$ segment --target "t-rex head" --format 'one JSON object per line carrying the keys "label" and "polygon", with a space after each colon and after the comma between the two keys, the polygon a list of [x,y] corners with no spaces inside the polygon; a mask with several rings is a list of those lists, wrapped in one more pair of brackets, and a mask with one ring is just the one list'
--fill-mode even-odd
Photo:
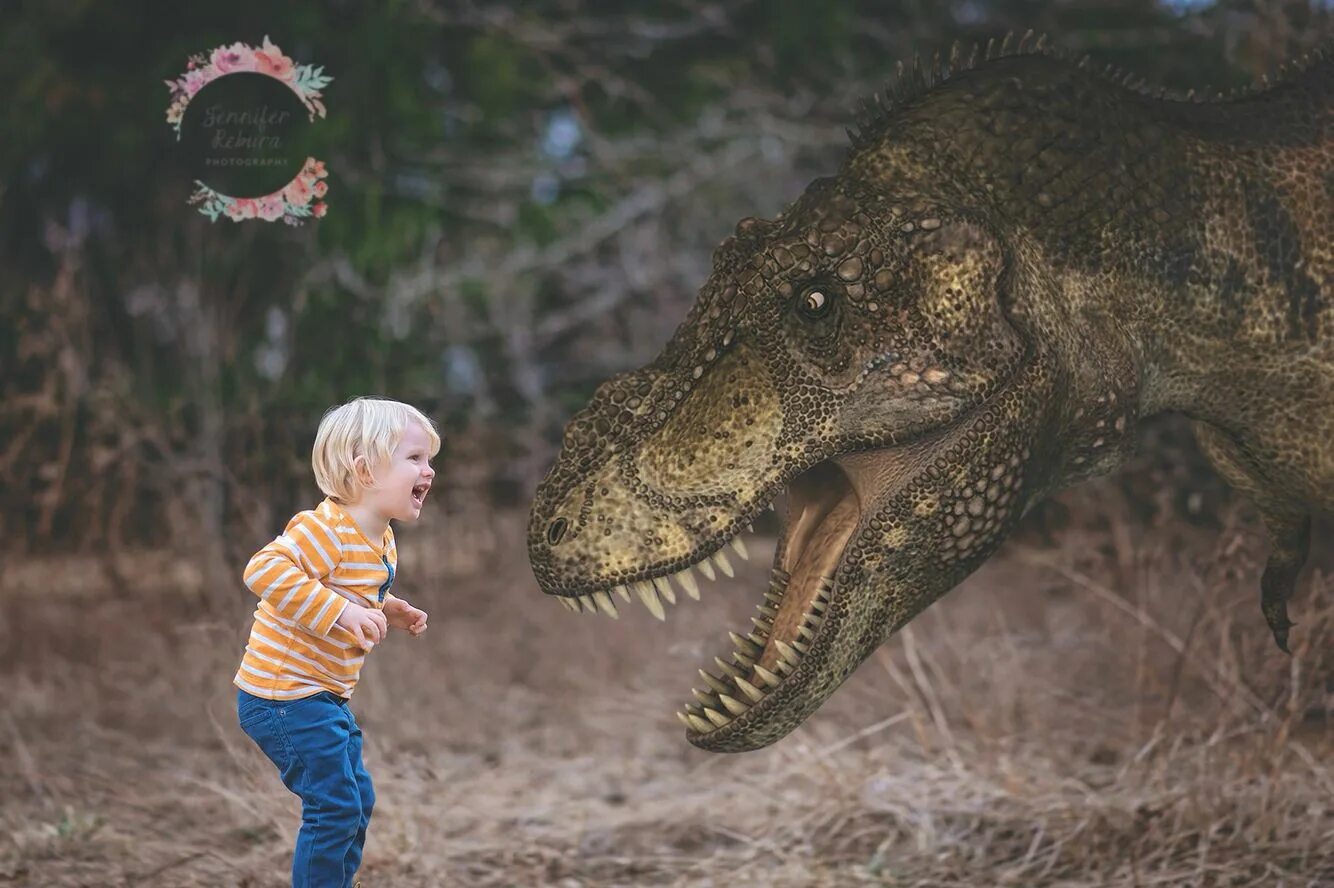
{"label": "t-rex head", "polygon": [[[712,580],[715,566],[731,576],[728,545],[746,555],[739,534],[784,492],[787,511],[767,589],[756,591],[755,631],[730,634],[735,649],[680,713],[692,744],[713,751],[753,750],[784,736],[814,711],[882,641],[984,562],[1036,499],[1067,482],[1110,469],[1125,452],[1124,431],[1135,407],[1117,402],[1116,386],[1077,376],[1098,340],[1081,336],[1081,310],[1064,295],[1068,283],[1051,251],[1077,233],[1057,222],[1038,229],[1036,218],[1062,219],[1058,185],[1092,147],[1061,142],[1065,117],[1105,114],[1110,89],[1045,53],[1023,53],[981,69],[951,53],[949,69],[968,76],[901,76],[889,109],[876,112],[836,177],[818,179],[776,220],[744,219],[716,251],[712,275],[661,355],[645,368],[609,379],[566,428],[563,450],[535,496],[529,531],[529,556],[540,587],[572,609],[616,614],[615,596],[641,600],[659,618],[679,588],[698,598],[697,571]],[[1090,420],[1082,452],[1062,438],[1083,413],[1070,393],[1082,384],[1108,412]],[[1037,126],[1065,101],[1054,136]],[[1013,135],[1028,153],[1006,152]]]}
{"label": "t-rex head", "polygon": [[731,576],[727,547],[746,554],[739,535],[780,493],[786,493],[786,518],[768,588],[758,591],[756,630],[732,637],[736,650],[681,714],[691,743],[708,750],[741,751],[769,744],[799,725],[884,639],[983,562],[1024,510],[1027,465],[1041,443],[1035,439],[1051,382],[1049,368],[1006,316],[1006,293],[1023,275],[997,234],[985,222],[921,196],[877,193],[828,177],[817,181],[777,220],[744,219],[715,253],[714,270],[690,313],[655,362],[607,381],[568,426],[559,459],[536,493],[529,531],[530,560],[543,591],[578,609],[616,614],[614,595],[641,600],[660,618],[663,598],[675,602],[674,580],[691,597],[699,596],[693,569],[712,579],[715,566]]}

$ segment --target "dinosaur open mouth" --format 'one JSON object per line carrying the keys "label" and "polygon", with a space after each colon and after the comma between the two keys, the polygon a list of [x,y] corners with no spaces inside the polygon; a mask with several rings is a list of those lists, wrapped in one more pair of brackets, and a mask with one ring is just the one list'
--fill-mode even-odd
{"label": "dinosaur open mouth", "polygon": [[[677,716],[695,736],[711,733],[736,721],[761,716],[767,700],[786,684],[799,680],[803,659],[822,644],[821,629],[835,592],[834,575],[845,548],[861,518],[861,500],[849,474],[840,458],[819,463],[787,482],[786,513],[768,585],[749,628],[729,633],[733,650],[728,658],[715,657],[709,668],[698,670],[705,687],[693,689],[693,698]],[[735,573],[726,549],[748,558],[745,544],[738,533],[690,566],[671,574],[634,582],[611,590],[558,598],[571,611],[597,610],[614,617],[618,615],[612,593],[630,602],[637,597],[658,619],[665,619],[664,601],[676,603],[676,586],[692,598],[699,599],[699,584],[693,572],[713,581],[719,571],[731,578]]]}

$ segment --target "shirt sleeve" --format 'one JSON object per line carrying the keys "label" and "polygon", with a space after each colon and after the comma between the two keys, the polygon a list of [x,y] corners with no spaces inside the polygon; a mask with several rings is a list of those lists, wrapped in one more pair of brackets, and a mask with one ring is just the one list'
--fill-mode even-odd
{"label": "shirt sleeve", "polygon": [[252,556],[244,571],[244,579],[248,588],[273,608],[276,613],[321,637],[327,636],[349,601],[320,582],[331,574],[341,560],[341,547],[337,534],[312,511],[298,513],[290,520],[284,532]]}

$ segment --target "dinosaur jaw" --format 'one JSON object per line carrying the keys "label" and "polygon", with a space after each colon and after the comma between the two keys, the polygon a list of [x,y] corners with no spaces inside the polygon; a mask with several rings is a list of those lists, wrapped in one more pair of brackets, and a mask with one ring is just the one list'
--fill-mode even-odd
{"label": "dinosaur jaw", "polygon": [[839,633],[838,611],[842,594],[835,579],[848,544],[862,521],[861,499],[837,460],[822,462],[792,479],[787,486],[787,519],[776,554],[769,586],[753,620],[755,630],[744,636],[730,635],[736,648],[729,661],[716,657],[719,674],[699,670],[707,688],[693,691],[695,698],[678,717],[686,724],[688,741],[708,751],[746,751],[769,744],[792,730],[823,701],[840,681],[829,682],[832,643]]}

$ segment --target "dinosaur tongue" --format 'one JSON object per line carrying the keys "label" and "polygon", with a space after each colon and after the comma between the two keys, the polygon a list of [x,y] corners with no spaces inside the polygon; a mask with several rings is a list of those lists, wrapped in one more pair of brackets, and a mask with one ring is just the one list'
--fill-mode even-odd
{"label": "dinosaur tongue", "polygon": [[[832,463],[822,463],[792,481],[789,486],[789,525],[784,543],[781,567],[790,574],[787,589],[775,618],[771,639],[802,642],[798,628],[809,611],[823,579],[832,576],[860,516],[858,499],[843,472]],[[761,666],[771,669],[782,656],[771,640],[759,660]]]}

